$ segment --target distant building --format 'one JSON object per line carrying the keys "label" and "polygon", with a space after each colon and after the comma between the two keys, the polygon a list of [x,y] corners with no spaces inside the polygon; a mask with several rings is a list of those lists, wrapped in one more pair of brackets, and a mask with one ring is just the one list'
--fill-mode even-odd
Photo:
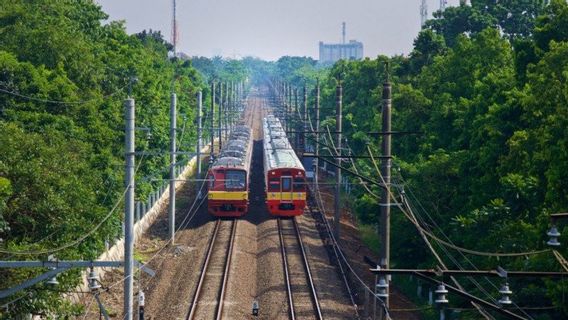
{"label": "distant building", "polygon": [[342,24],[342,43],[338,44],[326,44],[321,41],[319,43],[319,62],[324,64],[333,63],[341,59],[346,60],[359,60],[363,58],[363,43],[359,42],[355,40],[350,40],[349,43],[346,43],[346,24],[344,21]]}
{"label": "distant building", "polygon": [[342,59],[347,60],[361,60],[363,57],[363,43],[354,40],[350,40],[349,43],[341,44],[326,44],[320,41],[319,44],[319,59],[320,63],[334,63],[337,61]]}

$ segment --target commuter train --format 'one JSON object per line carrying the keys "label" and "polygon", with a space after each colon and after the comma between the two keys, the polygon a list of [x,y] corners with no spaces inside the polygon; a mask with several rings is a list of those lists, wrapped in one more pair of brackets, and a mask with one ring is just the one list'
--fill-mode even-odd
{"label": "commuter train", "polygon": [[306,179],[304,167],[292,148],[290,143],[279,119],[272,115],[268,115],[263,121],[264,155],[264,171],[266,202],[267,208],[270,213],[275,216],[295,216],[303,214],[304,209],[306,205]]}
{"label": "commuter train", "polygon": [[208,212],[213,215],[219,217],[238,217],[242,216],[248,212],[249,198],[249,177],[252,153],[252,132],[250,128],[244,125],[239,125],[234,128],[219,155],[210,168],[207,175],[208,193]]}

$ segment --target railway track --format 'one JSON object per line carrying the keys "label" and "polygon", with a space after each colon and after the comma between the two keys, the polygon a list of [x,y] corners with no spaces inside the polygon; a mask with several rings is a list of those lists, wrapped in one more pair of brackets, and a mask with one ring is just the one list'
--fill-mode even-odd
{"label": "railway track", "polygon": [[280,243],[289,308],[289,318],[293,320],[297,319],[314,319],[321,320],[323,318],[319,301],[311,273],[309,264],[298,225],[295,218],[287,219],[278,218],[277,220]]}
{"label": "railway track", "polygon": [[196,288],[190,308],[186,318],[187,320],[198,319],[221,319],[223,314],[223,308],[231,263],[232,252],[234,245],[238,219],[230,220],[231,221],[218,219],[208,245],[206,257],[202,267],[198,284]]}

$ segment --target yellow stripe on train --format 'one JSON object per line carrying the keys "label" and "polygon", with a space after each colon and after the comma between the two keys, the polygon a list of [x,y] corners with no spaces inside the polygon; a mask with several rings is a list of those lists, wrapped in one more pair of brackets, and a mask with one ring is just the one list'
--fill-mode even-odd
{"label": "yellow stripe on train", "polygon": [[287,201],[300,200],[306,200],[306,193],[304,192],[281,192],[283,193],[277,192],[268,192],[267,195],[267,200],[283,200]]}
{"label": "yellow stripe on train", "polygon": [[232,192],[228,191],[209,191],[208,194],[208,199],[211,200],[248,200],[248,192],[246,191],[236,191]]}

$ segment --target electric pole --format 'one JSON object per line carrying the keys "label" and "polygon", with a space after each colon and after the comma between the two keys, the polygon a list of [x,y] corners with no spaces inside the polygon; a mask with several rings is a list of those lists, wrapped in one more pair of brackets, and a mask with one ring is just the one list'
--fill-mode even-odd
{"label": "electric pole", "polygon": [[197,178],[199,179],[201,176],[201,164],[202,132],[202,91],[200,90],[197,95],[198,104],[197,117],[198,132],[197,143],[197,153],[196,157],[197,165]]}
{"label": "electric pole", "polygon": [[227,133],[228,129],[229,122],[230,108],[230,84],[229,82],[225,82],[225,103],[223,116],[224,122],[224,136],[226,140],[228,137]]}
{"label": "electric pole", "polygon": [[314,147],[315,145],[314,154],[315,152],[314,167],[315,167],[314,172],[314,180],[317,186],[318,180],[319,172],[319,143],[320,121],[320,90],[319,77],[316,83],[316,90],[315,113],[315,142]]}
{"label": "electric pole", "polygon": [[222,123],[223,103],[223,83],[224,82],[220,81],[219,86],[220,95],[219,100],[218,120],[218,133],[219,139],[218,143],[219,147],[219,153],[222,147]]}
{"label": "electric pole", "polygon": [[341,193],[341,176],[342,172],[340,166],[341,168],[342,161],[341,157],[342,153],[342,142],[341,144],[342,136],[342,98],[343,92],[341,76],[340,75],[336,89],[336,130],[337,134],[336,139],[336,166],[335,170],[336,180],[334,206],[335,211],[334,218],[334,224],[335,226],[334,231],[336,240],[340,242],[340,233],[341,203],[340,197]]}
{"label": "electric pole", "polygon": [[177,102],[177,98],[176,93],[171,93],[170,114],[170,188],[169,190],[170,196],[168,217],[169,221],[169,235],[172,245],[174,244],[175,230],[175,214],[176,192],[175,188],[176,182],[175,170],[176,166],[176,136],[177,126],[176,122],[177,114],[176,106]]}
{"label": "electric pole", "polygon": [[133,230],[134,208],[135,182],[135,104],[134,99],[128,98],[125,102],[125,123],[126,127],[125,142],[125,183],[127,190],[125,198],[125,218],[124,267],[124,273],[125,277],[124,286],[124,314],[126,320],[133,320],[133,261],[134,241]]}
{"label": "electric pole", "polygon": [[[390,204],[390,197],[391,165],[391,102],[391,86],[387,67],[387,71],[386,79],[383,85],[383,92],[382,96],[383,100],[382,117],[382,142],[381,151],[382,155],[381,168],[381,174],[384,180],[384,184],[382,189],[380,203],[380,219],[379,223],[380,227],[380,251],[379,255],[380,259],[380,267],[386,269],[390,268]],[[385,305],[389,308],[389,289],[387,286],[386,291]],[[386,279],[388,285],[389,279]]]}
{"label": "electric pole", "polygon": [[303,154],[306,150],[305,138],[305,134],[308,130],[307,125],[307,114],[308,100],[307,85],[308,84],[304,83],[303,92],[303,106],[301,123],[300,144],[300,149],[303,159]]}
{"label": "electric pole", "polygon": [[211,81],[211,102],[210,123],[210,161],[212,161],[214,152],[214,144],[215,134],[214,125],[215,95],[215,81]]}

